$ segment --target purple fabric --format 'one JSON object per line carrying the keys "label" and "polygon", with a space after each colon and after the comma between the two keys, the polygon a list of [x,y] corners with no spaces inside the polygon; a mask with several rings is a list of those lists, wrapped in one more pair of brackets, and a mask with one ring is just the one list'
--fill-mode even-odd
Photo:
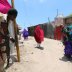
{"label": "purple fabric", "polygon": [[11,7],[7,0],[0,0],[0,12],[6,14],[9,10]]}
{"label": "purple fabric", "polygon": [[69,54],[72,55],[72,42],[70,41],[66,41],[65,44],[65,49],[64,50],[65,54]]}
{"label": "purple fabric", "polygon": [[29,36],[29,34],[27,30],[25,28],[23,31],[23,36],[24,38]]}

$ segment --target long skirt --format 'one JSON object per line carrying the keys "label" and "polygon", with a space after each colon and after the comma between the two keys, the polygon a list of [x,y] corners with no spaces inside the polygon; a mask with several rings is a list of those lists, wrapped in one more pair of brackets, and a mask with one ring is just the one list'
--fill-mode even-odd
{"label": "long skirt", "polygon": [[65,41],[64,45],[65,43],[65,47],[64,51],[66,55],[72,55],[72,41]]}

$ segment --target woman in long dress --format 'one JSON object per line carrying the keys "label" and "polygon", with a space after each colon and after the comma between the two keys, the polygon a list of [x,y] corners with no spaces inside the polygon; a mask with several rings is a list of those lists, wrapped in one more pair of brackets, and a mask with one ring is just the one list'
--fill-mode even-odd
{"label": "woman in long dress", "polygon": [[22,33],[23,33],[23,37],[24,39],[28,39],[29,34],[27,30],[25,28]]}
{"label": "woman in long dress", "polygon": [[65,35],[63,39],[64,39],[63,42],[63,43],[65,47],[64,51],[65,55],[68,59],[70,59],[72,54],[72,32],[70,27],[66,27],[63,32],[64,32]]}
{"label": "woman in long dress", "polygon": [[44,49],[40,46],[41,44],[44,39],[44,32],[39,25],[37,26],[36,27],[34,31],[34,36],[36,43],[37,41],[38,46],[36,47],[40,48]]}

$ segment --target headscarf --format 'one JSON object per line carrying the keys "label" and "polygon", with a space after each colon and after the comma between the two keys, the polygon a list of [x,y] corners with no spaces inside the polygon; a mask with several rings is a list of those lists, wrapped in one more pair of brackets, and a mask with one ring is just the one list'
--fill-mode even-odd
{"label": "headscarf", "polygon": [[8,13],[6,14],[15,16],[15,19],[18,13],[16,9],[12,8],[8,11]]}

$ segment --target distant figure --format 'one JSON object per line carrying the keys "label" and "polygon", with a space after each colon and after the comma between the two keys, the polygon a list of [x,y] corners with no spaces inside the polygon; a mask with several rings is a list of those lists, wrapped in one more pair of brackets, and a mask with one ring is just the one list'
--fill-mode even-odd
{"label": "distant figure", "polygon": [[23,31],[23,37],[24,39],[28,39],[29,34],[27,30],[25,28]]}
{"label": "distant figure", "polygon": [[61,40],[62,38],[63,33],[62,35],[62,33],[63,25],[59,25],[61,26],[57,26],[55,29],[54,34],[54,39],[57,40]]}
{"label": "distant figure", "polygon": [[44,32],[41,28],[40,26],[36,26],[35,30],[34,31],[34,36],[35,40],[38,44],[39,45],[36,47],[41,48],[43,49],[40,45],[44,39]]}

